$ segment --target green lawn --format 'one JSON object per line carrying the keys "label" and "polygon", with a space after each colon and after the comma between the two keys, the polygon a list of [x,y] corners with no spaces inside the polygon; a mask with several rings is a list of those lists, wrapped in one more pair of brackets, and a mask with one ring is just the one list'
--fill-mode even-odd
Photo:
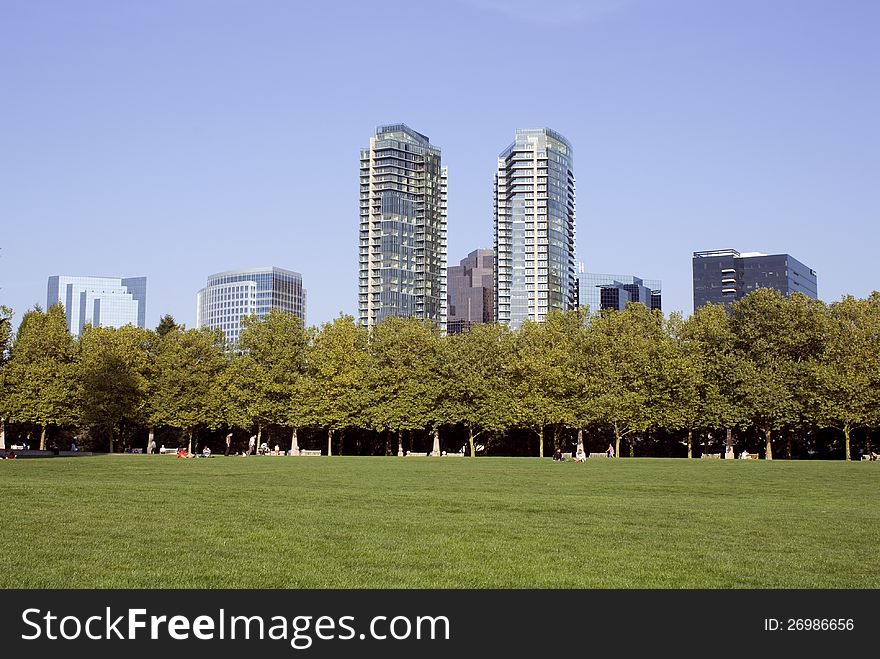
{"label": "green lawn", "polygon": [[239,457],[181,460],[167,456],[108,456],[0,461],[0,498],[4,507],[0,524],[0,587],[412,588],[616,587],[731,588],[880,588],[877,564],[880,535],[880,463],[626,459],[557,464],[548,459],[312,458]]}

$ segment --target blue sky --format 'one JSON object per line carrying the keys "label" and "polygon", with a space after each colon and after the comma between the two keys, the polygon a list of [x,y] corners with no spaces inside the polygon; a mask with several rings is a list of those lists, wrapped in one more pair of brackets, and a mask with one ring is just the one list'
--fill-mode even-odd
{"label": "blue sky", "polygon": [[579,254],[590,271],[634,274],[663,280],[665,311],[692,312],[691,252],[730,247],[743,251],[788,252],[818,271],[820,298],[831,300],[880,288],[874,267],[880,234],[880,2],[849,0],[541,0],[452,0],[429,2],[289,2],[262,0],[5,0],[0,9],[0,301],[20,314],[35,303],[45,304],[48,275],[148,276],[148,326],[166,312],[191,327],[195,321],[195,294],[210,273],[241,267],[275,265],[300,271],[309,292],[309,324],[357,311],[358,154],[378,124],[405,122],[440,146],[449,169],[449,263],[492,241],[492,179],[498,153],[512,141],[515,128],[549,126],[567,136],[574,146]]}

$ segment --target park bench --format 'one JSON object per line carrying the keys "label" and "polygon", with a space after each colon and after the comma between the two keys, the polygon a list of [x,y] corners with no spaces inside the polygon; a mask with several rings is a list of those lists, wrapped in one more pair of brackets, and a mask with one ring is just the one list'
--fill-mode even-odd
{"label": "park bench", "polygon": [[588,457],[591,458],[607,458],[608,456],[606,452],[590,452]]}
{"label": "park bench", "polygon": [[757,453],[747,453],[744,459],[757,460],[759,459],[759,454]]}
{"label": "park bench", "polygon": [[164,455],[171,454],[177,454],[178,450],[177,448],[161,448],[160,450],[160,454]]}
{"label": "park bench", "polygon": [[320,450],[303,450],[305,449],[299,451],[299,456],[306,457],[320,457],[322,454]]}
{"label": "park bench", "polygon": [[570,460],[573,458],[573,454],[570,452],[566,452],[568,453],[563,453],[562,456],[563,460]]}
{"label": "park bench", "polygon": [[460,452],[455,452],[453,453],[444,453],[443,452],[442,457],[464,457],[465,454]]}
{"label": "park bench", "polygon": [[719,453],[705,453],[701,455],[701,458],[706,459],[721,459],[723,454]]}

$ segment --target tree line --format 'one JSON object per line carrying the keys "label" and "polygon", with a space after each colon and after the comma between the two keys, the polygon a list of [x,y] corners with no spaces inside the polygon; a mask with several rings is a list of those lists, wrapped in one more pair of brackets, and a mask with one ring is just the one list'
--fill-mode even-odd
{"label": "tree line", "polygon": [[853,457],[853,441],[866,453],[880,422],[880,292],[861,300],[850,296],[829,304],[797,294],[787,298],[770,289],[760,289],[725,309],[718,305],[703,306],[687,319],[676,313],[666,316],[637,303],[590,318],[584,310],[551,313],[543,323],[526,322],[517,332],[498,324],[476,325],[460,335],[443,336],[431,322],[393,317],[368,330],[345,314],[317,328],[305,328],[295,316],[274,311],[262,319],[247,317],[236,349],[229,349],[220,331],[186,329],[166,315],[156,329],[86,327],[77,340],[67,330],[62,306],[27,311],[13,337],[7,308],[0,313],[0,411],[10,436],[32,436],[43,449],[52,438],[74,434],[97,450],[120,451],[126,444],[143,448],[157,435],[174,445],[218,444],[226,431],[253,435],[284,448],[309,445],[329,454],[395,454],[440,443],[447,451],[540,456],[579,444],[603,449],[612,441],[617,455],[694,455],[720,449],[732,429],[740,444],[759,445],[765,457]]}

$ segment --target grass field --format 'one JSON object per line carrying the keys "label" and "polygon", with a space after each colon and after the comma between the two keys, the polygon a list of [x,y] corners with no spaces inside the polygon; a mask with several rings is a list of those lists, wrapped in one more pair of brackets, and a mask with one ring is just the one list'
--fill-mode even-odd
{"label": "grass field", "polygon": [[182,460],[165,456],[110,456],[0,461],[0,498],[4,507],[0,524],[0,587],[383,588],[641,587],[706,588],[880,588],[877,560],[880,541],[880,464],[872,463],[647,459],[593,460],[580,464],[533,459],[323,458],[225,458]]}

